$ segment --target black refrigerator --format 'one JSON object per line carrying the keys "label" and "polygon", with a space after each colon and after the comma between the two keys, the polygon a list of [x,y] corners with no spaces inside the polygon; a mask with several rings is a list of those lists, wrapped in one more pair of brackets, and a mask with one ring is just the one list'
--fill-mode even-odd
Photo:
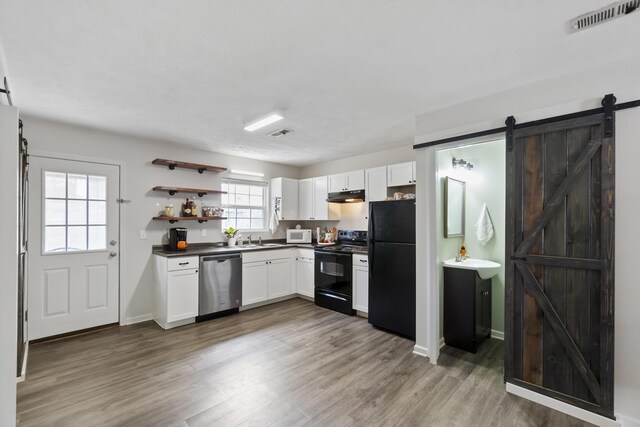
{"label": "black refrigerator", "polygon": [[415,340],[416,277],[415,226],[415,200],[403,200],[401,201],[388,201],[370,202],[369,208],[368,243],[369,271],[369,303],[368,322],[375,326]]}

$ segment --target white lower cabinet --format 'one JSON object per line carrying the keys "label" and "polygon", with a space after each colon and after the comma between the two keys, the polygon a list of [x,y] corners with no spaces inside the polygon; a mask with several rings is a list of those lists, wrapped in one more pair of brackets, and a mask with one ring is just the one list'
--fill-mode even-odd
{"label": "white lower cabinet", "polygon": [[361,312],[368,313],[368,303],[369,289],[368,278],[369,274],[368,263],[368,255],[361,255],[355,254],[352,256],[353,266],[353,290],[354,294],[353,301],[353,309]]}
{"label": "white lower cabinet", "polygon": [[314,298],[314,274],[315,262],[314,251],[311,249],[298,249],[296,260],[296,292],[301,295]]}
{"label": "white lower cabinet", "polygon": [[198,312],[199,257],[175,257],[169,258],[156,255],[155,260],[156,272],[155,276],[156,296],[155,300],[154,319],[162,328],[166,329],[194,322]]}
{"label": "white lower cabinet", "polygon": [[295,293],[292,284],[291,249],[285,249],[283,250],[274,250],[255,252],[243,253],[242,301],[243,306],[261,302]]}

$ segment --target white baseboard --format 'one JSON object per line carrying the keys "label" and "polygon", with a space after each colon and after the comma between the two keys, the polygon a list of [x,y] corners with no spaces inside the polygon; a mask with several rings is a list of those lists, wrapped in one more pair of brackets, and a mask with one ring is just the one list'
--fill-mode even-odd
{"label": "white baseboard", "polygon": [[243,306],[239,307],[239,311],[243,311],[260,307],[287,300],[295,298],[299,297],[298,296],[298,294],[290,294],[292,295],[281,296],[283,297],[274,298],[269,300]]}
{"label": "white baseboard", "polygon": [[368,318],[368,312],[365,311],[361,311],[356,309],[356,315],[361,317],[369,319]]}
{"label": "white baseboard", "polygon": [[556,410],[582,420],[603,427],[621,427],[620,422],[598,415],[594,413],[574,406],[569,404],[535,392],[507,382],[506,387],[507,392]]}
{"label": "white baseboard", "polygon": [[425,357],[429,357],[429,352],[427,348],[416,344],[417,345],[414,345],[413,353],[420,356]]}
{"label": "white baseboard", "polygon": [[619,422],[620,422],[622,427],[640,427],[640,420],[635,419],[619,414],[617,414],[617,418]]}
{"label": "white baseboard", "polygon": [[128,318],[125,319],[125,323],[121,326],[129,325],[146,321],[153,320],[153,313],[147,313],[149,314],[145,314],[132,317]]}
{"label": "white baseboard", "polygon": [[491,338],[492,338],[505,341],[504,340],[504,332],[491,329]]}
{"label": "white baseboard", "polygon": [[440,350],[441,349],[445,346],[445,341],[444,337],[441,337],[439,341]]}

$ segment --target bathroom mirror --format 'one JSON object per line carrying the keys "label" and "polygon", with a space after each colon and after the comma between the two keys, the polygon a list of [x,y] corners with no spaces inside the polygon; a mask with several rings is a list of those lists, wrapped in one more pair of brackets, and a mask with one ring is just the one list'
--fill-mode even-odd
{"label": "bathroom mirror", "polygon": [[446,176],[444,186],[444,238],[455,237],[459,237],[464,236],[465,199],[465,182]]}

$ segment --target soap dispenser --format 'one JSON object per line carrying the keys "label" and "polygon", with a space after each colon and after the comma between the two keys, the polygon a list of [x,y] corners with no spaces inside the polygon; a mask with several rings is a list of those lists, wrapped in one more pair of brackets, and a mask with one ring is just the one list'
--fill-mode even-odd
{"label": "soap dispenser", "polygon": [[466,244],[464,243],[462,243],[459,250],[459,257],[460,261],[461,261],[465,260],[468,256],[467,257]]}

